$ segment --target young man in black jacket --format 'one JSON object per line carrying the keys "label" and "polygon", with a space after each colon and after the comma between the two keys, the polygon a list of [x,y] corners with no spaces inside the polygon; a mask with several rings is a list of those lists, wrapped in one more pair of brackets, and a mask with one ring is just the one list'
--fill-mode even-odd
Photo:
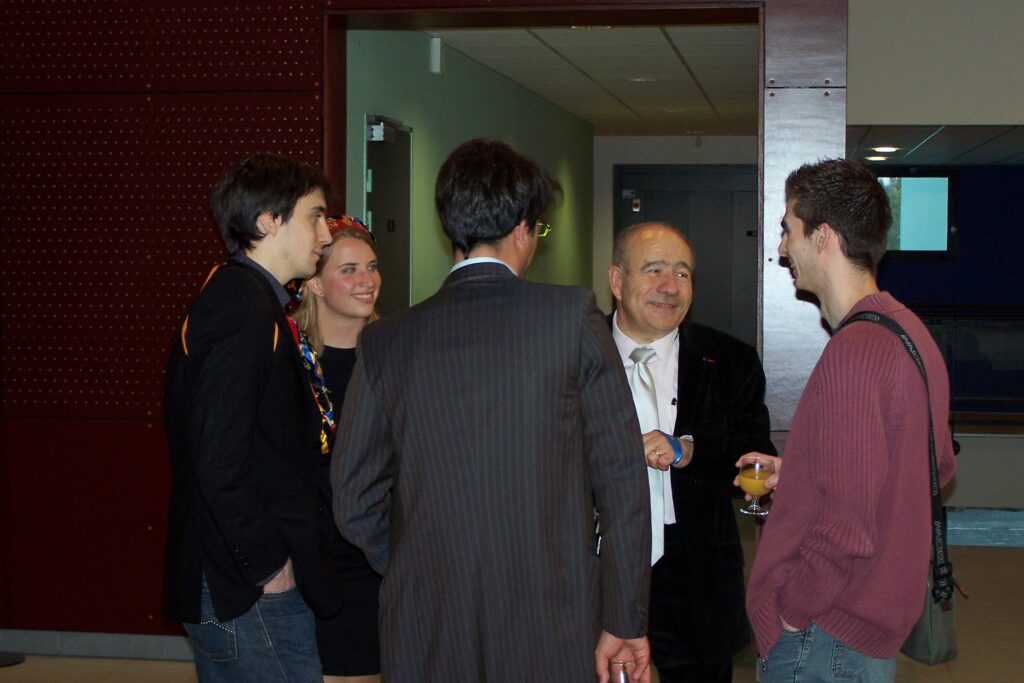
{"label": "young man in black jacket", "polygon": [[166,376],[165,413],[173,478],[165,573],[165,612],[184,623],[194,646],[199,681],[322,681],[312,613],[331,615],[341,604],[328,560],[330,512],[317,495],[320,419],[285,310],[288,299],[284,283],[312,275],[323,246],[331,242],[325,219],[331,188],[321,170],[277,155],[263,154],[250,158],[219,181],[212,191],[211,207],[230,259],[214,270],[191,305],[174,343]]}

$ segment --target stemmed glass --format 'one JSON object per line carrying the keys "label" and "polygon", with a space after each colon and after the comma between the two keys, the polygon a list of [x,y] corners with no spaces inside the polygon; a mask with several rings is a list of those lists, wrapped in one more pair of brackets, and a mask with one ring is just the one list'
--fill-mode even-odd
{"label": "stemmed glass", "polygon": [[743,514],[761,517],[768,515],[768,510],[760,506],[759,498],[767,495],[769,491],[765,486],[765,482],[774,472],[773,465],[757,462],[745,464],[740,472],[738,479],[741,489],[752,497],[749,506],[739,509]]}

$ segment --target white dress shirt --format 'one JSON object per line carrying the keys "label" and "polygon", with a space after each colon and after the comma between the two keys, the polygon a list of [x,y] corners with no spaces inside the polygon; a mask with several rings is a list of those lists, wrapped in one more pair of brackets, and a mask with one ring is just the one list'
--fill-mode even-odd
{"label": "white dress shirt", "polygon": [[464,267],[484,263],[493,263],[503,265],[507,268],[514,274],[516,274],[512,267],[503,261],[492,257],[472,257],[463,260],[453,265],[450,270],[449,274]]}
{"label": "white dress shirt", "polygon": [[[635,348],[644,346],[652,348],[656,355],[647,364],[654,380],[658,406],[659,429],[668,434],[673,434],[677,413],[676,401],[677,395],[679,348],[679,340],[678,327],[663,337],[646,344],[639,344],[626,335],[619,327],[616,312],[613,317],[612,334],[628,377],[635,363],[629,357]],[[676,523],[672,494],[670,469],[663,472],[664,512],[666,525]]]}

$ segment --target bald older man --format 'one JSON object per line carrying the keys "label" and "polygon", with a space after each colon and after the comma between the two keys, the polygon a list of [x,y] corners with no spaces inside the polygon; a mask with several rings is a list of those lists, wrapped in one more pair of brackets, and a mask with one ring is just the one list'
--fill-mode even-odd
{"label": "bald older man", "polygon": [[[754,348],[728,335],[686,319],[693,296],[694,253],[684,236],[672,226],[662,223],[644,223],[628,227],[617,235],[608,279],[618,309],[610,318],[613,336],[625,366],[641,421],[651,491],[654,546],[651,592],[649,636],[662,683],[732,681],[732,658],[750,639],[744,609],[743,558],[734,511],[736,459],[749,451],[775,452],[769,437],[769,416],[764,403],[765,375]],[[657,413],[646,426],[642,416],[652,397]]]}

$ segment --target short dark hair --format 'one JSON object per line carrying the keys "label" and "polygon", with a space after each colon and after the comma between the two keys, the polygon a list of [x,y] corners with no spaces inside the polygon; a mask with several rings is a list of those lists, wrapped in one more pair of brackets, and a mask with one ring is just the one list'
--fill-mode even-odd
{"label": "short dark hair", "polygon": [[287,222],[291,217],[298,200],[319,188],[329,203],[332,195],[331,183],[319,168],[278,154],[260,153],[249,158],[226,174],[214,185],[211,195],[211,209],[229,255],[251,250],[254,243],[264,236],[257,225],[257,219],[263,212],[270,212],[273,218]]}
{"label": "short dark hair", "polygon": [[[688,239],[675,225],[660,221],[648,221],[632,224],[621,230],[614,236],[613,247],[612,264],[623,270],[626,270],[626,254],[628,243],[635,234],[647,228],[654,227],[663,228],[675,233],[683,241],[693,254],[693,248]],[[692,268],[696,264],[690,264]]]}
{"label": "short dark hair", "polygon": [[826,159],[813,164],[805,164],[788,176],[785,187],[785,200],[795,200],[794,214],[804,222],[805,236],[809,236],[821,223],[828,223],[839,235],[842,252],[852,263],[874,275],[886,250],[887,238],[892,219],[888,197],[872,171],[859,161],[842,159]]}
{"label": "short dark hair", "polygon": [[467,255],[477,244],[494,244],[507,235],[524,219],[532,232],[535,224],[554,198],[561,195],[561,185],[532,160],[520,154],[504,142],[488,139],[474,139],[462,144],[451,153],[439,171],[435,192],[435,204],[443,228],[453,245]]}

